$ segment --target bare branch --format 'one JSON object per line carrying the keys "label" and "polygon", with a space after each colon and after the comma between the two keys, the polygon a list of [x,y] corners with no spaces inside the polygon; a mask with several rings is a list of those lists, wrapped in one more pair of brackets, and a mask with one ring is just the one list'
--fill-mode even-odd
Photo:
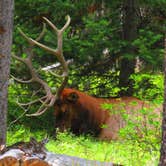
{"label": "bare branch", "polygon": [[[61,67],[61,64],[58,62],[56,63],[42,68],[41,70],[46,71],[50,71],[48,70],[55,69]],[[73,59],[70,59],[66,61],[67,65],[71,64],[72,62],[73,64]]]}

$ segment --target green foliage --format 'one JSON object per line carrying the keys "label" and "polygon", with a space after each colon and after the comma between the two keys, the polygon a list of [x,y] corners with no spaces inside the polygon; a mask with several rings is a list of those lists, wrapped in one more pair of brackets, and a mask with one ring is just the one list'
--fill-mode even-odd
{"label": "green foliage", "polygon": [[[142,143],[134,141],[106,142],[92,139],[91,137],[82,137],[84,136],[77,137],[71,134],[66,132],[67,133],[58,133],[56,141],[51,138],[49,142],[46,146],[49,151],[60,154],[66,154],[72,156],[76,156],[92,160],[107,161],[109,161],[129,166],[138,166],[142,165],[147,166],[152,165],[157,166],[159,157],[159,151],[155,150],[149,149],[146,143]],[[8,145],[10,145],[16,142],[21,141],[29,141],[30,136],[34,136],[37,140],[41,140],[45,137],[45,133],[41,131],[39,132],[33,132],[33,134],[29,128],[24,128],[19,126],[19,127],[9,131],[7,141],[8,139]],[[159,146],[156,146],[157,149],[159,149]]]}
{"label": "green foliage", "polygon": [[[157,165],[159,156],[160,128],[160,124],[155,115],[151,112],[152,110],[141,109],[140,112],[142,116],[147,115],[145,126],[141,126],[142,118],[137,118],[137,122],[132,118],[125,113],[125,109],[120,110],[124,119],[128,122],[127,126],[120,131],[120,135],[123,139],[119,141],[115,142],[107,142],[99,141],[94,139],[89,136],[83,136],[77,137],[69,133],[58,133],[56,142],[53,138],[47,146],[48,150],[56,153],[65,154],[71,155],[94,160],[118,162],[125,165],[132,165],[136,166],[145,165]],[[9,125],[8,130],[8,145],[18,141],[28,141],[30,136],[33,136],[39,140],[46,136],[46,132],[47,134],[52,135],[54,128],[54,119],[51,111],[47,111],[45,115],[35,118],[30,118],[23,116],[18,120],[14,123],[11,123],[20,116],[24,112],[16,104],[16,99],[19,95],[21,101],[29,101],[31,95],[29,94],[30,90],[29,90],[28,86],[21,87],[23,86],[11,81],[9,88],[9,108],[8,121]],[[160,103],[163,98],[163,75],[136,74],[131,77],[135,82],[135,96],[136,96],[142,99],[159,99]],[[98,76],[98,77],[94,75],[89,78],[85,76],[81,77],[80,81],[78,85],[80,89],[84,90],[87,88],[91,94],[100,95],[116,95],[117,90],[118,88],[115,83],[110,84],[107,82],[109,77]],[[46,75],[42,73],[42,77],[45,77],[49,84],[54,87],[56,81],[52,76],[47,73]],[[139,133],[135,132],[135,127],[141,127],[143,137],[140,137]],[[113,110],[113,105],[109,105],[105,105],[106,109]],[[145,127],[148,125],[153,126],[153,130],[150,130]],[[72,80],[68,81],[72,84],[76,83],[73,76]],[[107,83],[105,87],[100,87],[100,84]],[[32,113],[38,108],[32,107]],[[124,103],[122,103],[120,107],[124,108]],[[137,105],[139,103],[130,103],[133,105]]]}
{"label": "green foliage", "polygon": [[77,64],[78,62],[82,64],[88,61],[88,63],[94,63],[99,61],[100,60],[104,60],[106,57],[103,56],[103,51],[107,48],[109,53],[114,54],[119,52],[121,47],[123,46],[123,42],[121,42],[118,35],[117,34],[117,27],[111,23],[108,17],[104,17],[104,16],[99,18],[94,15],[90,15],[87,17],[83,17],[83,25],[84,25],[81,31],[70,39],[73,43],[75,56],[77,57],[73,57],[77,60]]}
{"label": "green foliage", "polygon": [[42,131],[34,131],[32,130],[28,127],[26,127],[22,125],[16,125],[11,128],[8,128],[7,137],[7,145],[10,145],[20,141],[29,141],[30,137],[33,137],[39,140],[41,140],[46,137],[46,132]]}
{"label": "green foliage", "polygon": [[[117,96],[118,93],[120,89],[117,87],[118,83],[117,78],[117,73],[114,73],[110,71],[104,75],[94,75],[96,74],[89,76],[82,76],[78,81],[78,78],[71,78],[75,79],[74,82],[75,83],[77,83],[77,85],[73,84],[76,85],[73,87],[78,87],[79,90],[86,92],[88,91],[88,93],[94,96],[100,97],[104,97]],[[73,86],[72,83],[71,85]],[[111,74],[111,78],[110,76]]]}
{"label": "green foliage", "polygon": [[[119,82],[118,81],[120,65],[121,61],[126,55],[128,59],[132,59],[138,56],[143,62],[143,67],[148,71],[152,69],[154,71],[161,70],[162,66],[161,66],[163,55],[163,21],[164,13],[165,11],[164,4],[157,2],[150,3],[150,1],[140,1],[138,4],[143,11],[139,16],[140,21],[138,29],[137,39],[132,43],[128,43],[123,40],[123,19],[122,15],[123,9],[123,1],[112,1],[111,3],[107,0],[103,1],[85,0],[78,1],[66,0],[65,1],[59,0],[55,1],[41,0],[32,1],[26,0],[23,4],[21,0],[17,0],[15,3],[15,22],[14,37],[13,52],[20,56],[25,57],[22,47],[26,47],[27,43],[18,32],[17,27],[19,27],[29,36],[36,39],[42,28],[42,17],[44,16],[50,19],[59,28],[63,26],[65,22],[65,17],[68,13],[71,17],[71,23],[64,35],[64,56],[68,59],[74,59],[74,64],[72,65],[71,78],[69,82],[69,86],[83,90],[88,91],[92,94],[105,97],[110,96],[116,96],[120,90],[117,86]],[[56,58],[48,53],[36,47],[34,49],[35,56],[33,62],[37,69],[41,68],[41,66],[45,66],[57,62]],[[48,25],[45,37],[40,42],[54,48],[56,47],[56,36]],[[12,64],[11,71],[13,75],[23,76],[29,78],[29,74],[26,75],[27,71],[24,67],[17,62]],[[53,88],[57,85],[58,80],[46,74],[42,74],[42,78],[45,78]],[[125,47],[132,44],[135,48],[136,52],[133,55],[123,52]]]}
{"label": "green foliage", "polygon": [[134,87],[135,93],[134,95],[141,99],[145,100],[149,100],[161,103],[163,100],[164,85],[164,81],[163,74],[135,74],[131,76],[131,80],[132,78],[134,81]]}
{"label": "green foliage", "polygon": [[[161,125],[162,117],[161,114],[163,113],[158,111],[161,110],[162,112],[161,106],[161,102],[160,105],[158,100],[158,104],[151,102],[144,101],[144,102],[141,107],[139,102],[132,102],[127,104],[121,103],[120,103],[117,108],[117,105],[111,104],[106,103],[102,105],[103,108],[109,110],[112,116],[117,114],[118,116],[122,118],[123,122],[120,123],[125,124],[125,126],[119,130],[119,136],[122,140],[126,140],[135,141],[141,144],[145,149],[150,149],[148,150],[152,151],[156,150],[161,139]],[[135,107],[136,107],[138,106],[137,110],[132,110],[134,106]]]}
{"label": "green foliage", "polygon": [[154,70],[158,68],[159,67],[161,71],[162,69],[162,64],[161,66],[163,59],[163,55],[164,55],[163,51],[164,51],[162,48],[156,47],[157,43],[161,41],[162,37],[163,37],[162,34],[157,34],[154,32],[150,30],[146,29],[143,29],[139,31],[139,36],[133,43],[134,46],[138,49],[138,53],[137,55],[145,64],[142,65],[146,68],[147,68],[147,64],[151,64],[149,65],[154,68],[151,68]]}
{"label": "green foliage", "polygon": [[[38,86],[34,85],[34,84],[29,86],[16,83],[11,78],[9,89],[9,103],[8,120],[8,124],[18,119],[17,124],[22,123],[28,126],[29,124],[32,128],[41,129],[43,128],[49,130],[54,130],[52,127],[52,129],[48,126],[54,126],[54,118],[52,115],[53,110],[48,110],[47,113],[42,116],[36,117],[33,118],[33,121],[30,121],[30,118],[26,117],[24,112],[22,108],[17,105],[17,101],[25,103],[30,101],[36,98],[32,98],[32,90],[38,89]],[[117,76],[109,77],[112,73],[104,74],[106,75],[97,76],[95,75],[90,77],[86,76],[79,77],[79,79],[74,75],[70,78],[69,83],[70,86],[98,97],[104,97],[117,96],[119,90],[118,86],[118,81],[116,81]],[[163,74],[155,74],[151,75],[147,74],[136,74],[131,77],[135,82],[134,86],[135,96],[143,100],[148,100],[152,101],[156,103],[161,103],[163,100],[163,84],[164,86],[163,79]],[[43,73],[42,76],[49,84],[52,88],[53,91],[55,91],[59,84],[59,83],[53,76],[48,73]],[[34,112],[39,108],[39,103],[35,104],[37,105],[32,106],[29,112]]]}
{"label": "green foliage", "polygon": [[48,110],[47,114],[37,117],[26,117],[26,114],[29,113],[35,112],[39,107],[40,106],[39,103],[36,103],[36,105],[30,107],[30,109],[27,107],[24,109],[17,104],[17,102],[21,103],[25,103],[29,102],[34,99],[31,94],[28,86],[23,86],[14,82],[13,83],[11,78],[11,82],[9,88],[8,103],[9,101],[8,114],[8,128],[9,130],[18,125],[22,125],[26,127],[31,128],[31,131],[36,131],[40,130],[47,131],[47,133],[53,133],[54,129],[54,122],[55,120],[53,116],[52,117],[53,111],[52,109]]}
{"label": "green foliage", "polygon": [[[123,138],[124,142],[113,142],[109,143],[97,141],[90,137],[84,136],[77,137],[71,134],[67,133],[59,133],[57,136],[57,141],[52,141],[47,145],[48,149],[54,152],[77,156],[90,159],[94,159],[102,161],[113,161],[122,163],[129,164],[139,165],[140,162],[143,165],[148,165],[147,163],[157,162],[158,158],[158,153],[160,138],[160,123],[157,119],[156,115],[154,115],[152,109],[148,109],[148,110],[144,108],[139,110],[141,116],[137,116],[136,119],[132,118],[125,113],[125,106],[122,102],[120,106],[122,108],[121,111],[123,119],[128,122],[125,128],[121,129],[120,134],[121,138]],[[23,116],[18,120],[14,123],[11,123],[20,116],[24,112],[16,104],[15,100],[18,95],[21,97],[22,101],[27,101],[30,99],[29,94],[29,90],[27,86],[23,88],[20,84],[16,84],[11,82],[9,89],[9,108],[8,121],[9,125],[8,132],[9,130],[8,138],[9,144],[10,144],[22,139],[27,140],[30,135],[34,135],[36,138],[40,139],[45,136],[46,132],[52,135],[54,128],[54,119],[51,112],[49,111],[44,115],[40,117],[34,118],[30,118]],[[131,77],[135,82],[135,96],[144,99],[155,100],[154,104],[159,103],[163,100],[163,76],[161,75],[138,74]],[[106,78],[94,76],[91,76],[91,79],[87,79],[89,78],[85,76],[80,81],[79,88],[83,90],[88,87],[84,83],[89,82],[90,93],[98,95],[109,94],[116,94],[114,88],[118,88],[112,84],[106,84],[110,87],[106,88],[97,87],[101,81],[101,83],[107,80]],[[54,81],[51,75],[47,74],[47,76],[43,75],[42,76],[46,77],[50,85],[54,85]],[[107,104],[103,106],[113,111],[115,106]],[[141,128],[141,133],[136,132],[135,127]],[[139,104],[135,102],[130,104],[134,106]],[[36,111],[36,108],[32,106],[32,111]],[[151,128],[147,128],[150,124]],[[109,91],[104,91],[105,88]],[[142,122],[145,124],[142,127]],[[143,118],[146,116],[148,118]],[[126,153],[126,148],[128,150]],[[72,81],[69,82],[72,84]]]}
{"label": "green foliage", "polygon": [[[156,149],[156,144],[157,146],[160,141],[161,131],[161,115],[157,115],[154,111],[156,109],[162,106],[163,99],[164,83],[164,79],[162,74],[152,74],[154,75],[146,74],[135,74],[130,77],[134,80],[134,89],[135,93],[134,95],[142,100],[150,100],[151,107],[152,108],[148,109],[144,107],[138,111],[140,115],[138,115],[134,118],[125,113],[125,105],[121,104],[120,108],[121,108],[120,112],[121,112],[123,119],[127,122],[127,126],[120,131],[120,136],[126,139],[135,140],[142,143],[147,145],[147,148],[152,149]],[[102,106],[106,109],[116,113],[117,111],[118,110],[114,111],[114,106],[109,104],[105,104]],[[141,132],[137,132],[134,128],[140,129]],[[137,105],[139,103],[132,103],[133,105]]]}
{"label": "green foliage", "polygon": [[[42,27],[42,16],[49,18],[59,28],[65,24],[65,17],[68,13],[72,18],[70,26],[64,35],[64,56],[68,59],[74,58],[74,65],[71,66],[70,74],[69,87],[73,87],[98,97],[104,97],[117,96],[120,90],[118,86],[119,71],[121,59],[126,55],[130,60],[137,56],[143,61],[143,71],[148,71],[152,69],[154,71],[162,69],[163,50],[163,32],[165,32],[164,20],[165,6],[165,2],[161,0],[159,1],[144,0],[140,1],[142,11],[144,11],[140,17],[140,21],[138,37],[132,44],[136,49],[135,55],[123,54],[122,50],[130,43],[126,43],[123,39],[122,28],[122,19],[123,1],[113,1],[107,0],[103,1],[99,0],[83,0],[79,1],[65,0],[58,0],[54,1],[44,0],[25,0],[24,3],[20,0],[15,1],[15,18],[14,37],[13,52],[22,57],[27,57],[21,48],[27,46],[27,42],[22,38],[17,29],[19,26],[29,37],[36,38],[40,32]],[[125,165],[157,165],[158,153],[155,149],[159,149],[158,140],[154,136],[157,132],[149,130],[144,136],[144,139],[140,140],[137,134],[134,130],[135,125],[139,126],[140,119],[136,125],[126,114],[123,114],[123,118],[128,121],[128,126],[121,131],[121,136],[131,140],[127,142],[102,142],[94,140],[89,137],[76,137],[67,133],[59,133],[57,142],[52,140],[48,145],[48,149],[58,153],[64,153],[78,156],[90,159],[94,159],[104,161],[113,161],[122,163]],[[9,144],[24,139],[28,139],[30,135],[34,135],[39,139],[43,137],[46,133],[52,134],[54,129],[54,118],[52,114],[54,110],[47,111],[45,115],[33,118],[25,117],[25,112],[15,103],[18,96],[20,102],[29,102],[32,95],[31,91],[38,89],[38,85],[21,85],[11,80],[9,89],[8,140]],[[130,76],[134,81],[134,95],[139,98],[149,100],[155,100],[156,103],[163,101],[163,76],[159,74],[139,74],[141,73]],[[57,58],[38,48],[34,48],[35,55],[33,63],[40,72],[41,77],[47,81],[54,91],[59,84],[59,80],[55,78],[48,73],[44,73],[40,71],[41,66],[45,66],[57,62]],[[11,73],[16,76],[25,80],[30,78],[25,66],[12,59]],[[40,41],[53,48],[56,48],[56,36],[51,32],[49,26],[45,37]],[[147,110],[141,109],[141,113],[148,116],[147,123],[158,129],[159,123],[153,120],[154,116],[151,112],[147,113]],[[38,104],[31,108],[30,112],[36,112]],[[107,54],[103,54],[106,48]],[[112,109],[112,106],[107,106],[108,108]]]}

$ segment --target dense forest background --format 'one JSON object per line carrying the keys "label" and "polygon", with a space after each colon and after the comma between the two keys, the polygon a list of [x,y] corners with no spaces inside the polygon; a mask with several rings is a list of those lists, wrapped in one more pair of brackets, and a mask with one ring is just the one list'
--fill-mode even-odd
{"label": "dense forest background", "polygon": [[[74,1],[70,0],[63,1],[59,0],[55,1],[39,0],[34,1],[28,0],[23,2],[18,0],[15,2],[14,33],[14,37],[13,52],[19,56],[26,57],[25,50],[27,46],[27,42],[23,39],[18,30],[19,26],[29,37],[36,38],[42,29],[43,17],[47,17],[60,28],[65,22],[65,16],[70,14],[71,18],[70,28],[64,35],[64,55],[67,60],[74,60],[70,66],[70,70],[68,87],[70,87],[81,90],[95,96],[100,97],[121,96],[125,95],[129,96],[134,95],[140,98],[151,100],[156,98],[162,99],[163,82],[161,73],[163,69],[164,35],[165,32],[166,2],[161,0],[156,1],[144,0],[140,1],[134,0],[117,1],[95,0]],[[49,84],[54,89],[58,86],[59,81],[49,73],[41,71],[41,68],[58,62],[54,56],[50,55],[39,48],[35,48],[35,52],[34,63],[41,75]],[[38,86],[21,85],[11,79],[11,83],[10,102],[17,97],[24,101],[28,100],[31,96],[31,92]],[[14,59],[12,59],[11,75],[18,77],[25,80],[29,78],[28,72],[25,66]],[[56,47],[56,35],[48,28],[46,35],[41,42],[51,47]],[[10,114],[9,120],[17,118],[20,111],[13,111],[14,100]],[[26,91],[22,92],[23,88]]]}
{"label": "dense forest background", "polygon": [[[133,81],[129,80],[130,75],[136,72],[157,72],[162,71],[163,57],[165,10],[165,1],[132,1],[128,0],[122,1],[80,1],[33,1],[27,0],[23,4],[18,0],[15,3],[15,19],[14,42],[13,51],[20,55],[23,55],[23,49],[26,45],[26,41],[21,37],[17,29],[19,26],[26,33],[33,38],[36,38],[42,27],[43,17],[47,17],[48,18],[61,27],[65,21],[64,19],[66,15],[70,15],[72,19],[70,26],[64,37],[64,54],[67,59],[73,59],[74,61],[73,65],[71,65],[71,80],[69,84],[70,87],[79,88],[85,91],[96,89],[95,95],[112,96],[110,95],[133,95]],[[56,59],[39,49],[36,49],[35,63],[38,63],[43,66],[54,63]],[[42,40],[47,45],[55,47],[56,37],[52,32],[48,31],[46,37]],[[18,74],[23,75],[24,70],[20,67],[13,66],[11,70]],[[96,84],[92,82],[91,76],[101,77],[102,81],[97,80],[96,87],[92,87]],[[119,90],[114,94],[110,94],[112,86],[119,86]]]}
{"label": "dense forest background", "polygon": [[[58,27],[64,26],[66,15],[70,15],[71,19],[70,26],[64,34],[63,49],[66,60],[72,60],[69,66],[69,76],[68,87],[75,88],[97,97],[110,97],[135,96],[141,99],[153,101],[160,104],[163,100],[163,73],[164,45],[164,41],[166,29],[166,0],[160,0],[102,0],[26,0],[23,2],[20,0],[15,0],[15,7],[13,43],[13,54],[25,58],[27,53],[25,51],[28,46],[27,42],[19,33],[18,28],[20,28],[30,37],[34,39],[38,36],[42,29],[43,17],[47,17],[50,20]],[[24,115],[28,112],[35,112],[37,105],[31,106],[31,108],[22,109],[18,103],[25,102],[35,99],[34,92],[40,87],[36,84],[21,84],[14,80],[12,76],[25,80],[30,78],[29,72],[25,65],[12,58],[10,84],[9,88],[8,135],[13,135],[13,130],[17,132],[14,138],[20,138],[27,137],[23,134],[26,132],[40,133],[35,135],[39,138],[46,133],[53,137],[54,129],[54,123],[53,110],[48,111],[43,115],[39,117],[29,118]],[[50,72],[42,70],[42,68],[59,62],[54,56],[36,47],[34,49],[35,56],[33,62],[41,77],[46,80],[54,92],[60,83],[58,78],[55,78]],[[151,135],[148,135],[141,146],[143,148],[152,154],[152,149],[159,150],[159,139],[152,139]],[[56,48],[57,37],[48,26],[46,34],[40,42],[51,47]],[[66,134],[60,135],[58,139],[64,142],[68,139],[71,141],[74,137],[66,138]],[[134,143],[137,152],[136,160],[138,156],[141,159],[144,154]],[[139,142],[137,136],[131,137]],[[60,72],[61,68],[56,69],[54,72]],[[58,146],[60,142],[56,142],[54,146]],[[156,121],[154,125],[161,126]],[[10,142],[14,142],[8,138]]]}

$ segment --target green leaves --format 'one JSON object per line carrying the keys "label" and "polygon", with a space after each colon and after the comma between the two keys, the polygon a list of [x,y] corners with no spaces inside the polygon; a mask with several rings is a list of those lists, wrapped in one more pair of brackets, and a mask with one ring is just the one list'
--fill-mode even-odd
{"label": "green leaves", "polygon": [[131,79],[133,79],[135,83],[134,84],[135,96],[136,96],[142,99],[151,100],[157,100],[161,102],[163,101],[164,82],[163,75],[161,74],[152,74],[154,75],[146,74],[135,74],[131,76]]}
{"label": "green leaves", "polygon": [[161,68],[162,67],[161,64],[163,60],[163,55],[162,48],[156,47],[157,43],[160,42],[163,37],[162,34],[158,34],[151,31],[147,29],[143,29],[139,31],[139,36],[132,44],[137,48],[138,52],[138,57],[146,63],[147,64],[151,64],[154,68],[154,64],[157,69],[157,67]]}

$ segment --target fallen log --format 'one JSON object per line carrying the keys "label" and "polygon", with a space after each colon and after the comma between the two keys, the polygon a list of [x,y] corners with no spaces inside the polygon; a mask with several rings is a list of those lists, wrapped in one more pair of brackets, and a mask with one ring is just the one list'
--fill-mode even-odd
{"label": "fallen log", "polygon": [[0,166],[50,166],[47,162],[43,160],[38,157],[35,156],[35,154],[30,156],[27,156],[27,154],[25,154],[22,150],[18,149],[10,149],[10,150],[1,155],[0,156]]}
{"label": "fallen log", "polygon": [[82,158],[71,156],[59,154],[57,154],[49,152],[46,153],[46,158],[43,160],[39,158],[35,157],[30,157],[24,156],[22,151],[18,149],[13,149],[3,155],[0,156],[0,166],[120,166],[119,164],[115,164],[110,162],[102,162],[94,160],[87,160]]}
{"label": "fallen log", "polygon": [[62,154],[57,154],[49,152],[47,152],[47,156],[45,160],[46,161],[52,166],[121,166],[123,165],[113,163],[111,162],[102,162],[94,160],[89,160],[73,156],[64,155]]}
{"label": "fallen log", "polygon": [[19,142],[8,147],[6,147],[0,150],[0,166],[121,166],[120,164],[116,164],[111,162],[102,162],[94,160],[89,160],[73,156],[70,156],[62,154],[57,154],[50,152],[47,151],[45,147],[45,143],[49,142],[45,140],[45,139],[39,142],[38,142],[33,138],[31,138],[29,142]]}

